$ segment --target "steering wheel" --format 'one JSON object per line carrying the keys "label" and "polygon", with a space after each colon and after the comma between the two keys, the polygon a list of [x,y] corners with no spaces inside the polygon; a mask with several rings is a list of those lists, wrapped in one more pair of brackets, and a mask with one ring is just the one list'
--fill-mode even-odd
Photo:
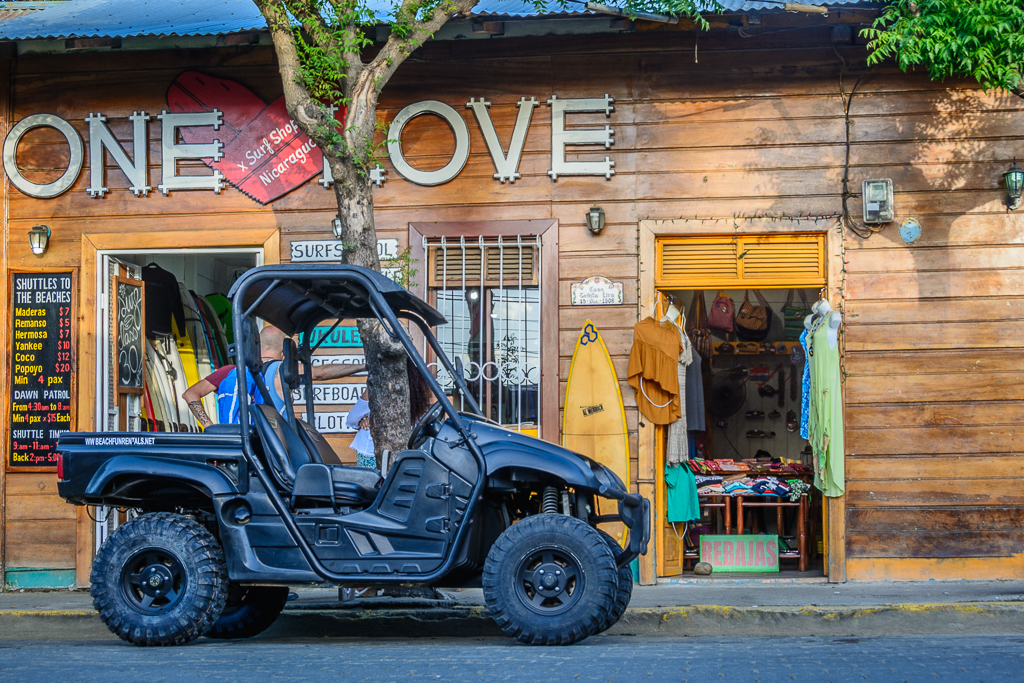
{"label": "steering wheel", "polygon": [[443,413],[443,404],[439,401],[431,405],[429,409],[420,417],[412,428],[408,444],[408,449],[416,449],[429,437],[436,436],[440,430],[440,423]]}

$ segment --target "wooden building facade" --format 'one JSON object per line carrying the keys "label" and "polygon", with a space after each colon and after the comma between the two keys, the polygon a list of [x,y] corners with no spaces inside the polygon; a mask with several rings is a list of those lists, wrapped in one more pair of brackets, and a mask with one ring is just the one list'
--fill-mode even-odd
{"label": "wooden building facade", "polygon": [[[1024,101],[965,82],[938,83],[888,66],[874,67],[861,78],[846,121],[842,99],[865,68],[865,48],[844,23],[861,20],[848,13],[824,19],[776,19],[800,30],[773,32],[768,12],[761,27],[739,33],[724,20],[701,36],[679,28],[574,36],[434,41],[423,47],[384,90],[380,114],[386,125],[409,104],[435,99],[454,108],[469,129],[469,160],[449,182],[431,186],[408,182],[386,161],[386,182],[374,191],[378,236],[414,248],[424,235],[543,237],[541,279],[542,437],[558,440],[558,408],[579,330],[589,320],[600,329],[619,377],[626,408],[634,488],[652,500],[663,500],[653,427],[642,423],[625,376],[635,323],[655,306],[658,240],[666,237],[825,234],[827,297],[845,316],[841,342],[845,368],[846,495],[828,501],[828,576],[833,580],[1024,578],[1024,449],[1015,430],[1024,428],[1024,213],[1007,211],[1001,177],[1013,158],[1024,158]],[[0,63],[0,123],[5,131],[32,114],[51,114],[69,123],[83,142],[84,163],[68,190],[52,198],[32,198],[3,180],[3,320],[12,321],[10,272],[71,271],[76,275],[73,428],[97,428],[97,345],[102,336],[97,295],[97,255],[105,250],[244,248],[259,251],[265,263],[290,261],[293,242],[333,239],[334,194],[313,178],[263,206],[230,185],[221,190],[157,189],[163,180],[161,122],[154,117],[143,126],[148,151],[148,196],[139,196],[108,152],[102,196],[91,197],[89,115],[101,112],[118,143],[133,157],[133,112],[168,110],[168,88],[182,73],[192,71],[242,84],[265,104],[282,95],[273,51],[264,35],[257,44],[185,49],[110,50],[33,52],[30,44],[11,45]],[[87,584],[96,528],[86,510],[66,505],[56,495],[53,469],[6,467],[0,477],[0,565],[11,585]],[[549,175],[561,152],[553,148],[551,100],[607,97],[610,108],[568,115],[566,127],[614,131],[610,146],[568,146],[564,161],[614,161],[614,175]],[[851,189],[865,178],[892,178],[897,220],[867,240],[842,229],[837,220],[848,143]],[[65,137],[52,126],[26,132],[16,151],[22,175],[38,185],[56,181],[75,161]],[[402,133],[402,155],[418,170],[440,169],[456,149],[451,127],[435,115],[411,120]],[[536,97],[515,182],[500,181],[470,100],[484,98],[501,146],[506,150],[524,98]],[[623,283],[623,303],[611,306],[572,306],[570,286],[592,275]],[[664,509],[655,509],[659,534],[640,568],[645,583],[665,572]],[[26,234],[41,223],[52,231],[45,255],[32,254]],[[921,237],[909,245],[896,230],[906,216],[919,219]],[[584,223],[592,205],[604,209],[606,227],[595,236]],[[186,176],[211,173],[197,161],[182,160],[171,172]],[[11,404],[12,354],[4,353],[2,395]],[[6,419],[1,440],[9,464],[12,423]],[[0,326],[3,348],[13,348],[10,322]],[[859,218],[861,199],[854,197],[850,209]],[[420,271],[429,268],[420,241]]]}

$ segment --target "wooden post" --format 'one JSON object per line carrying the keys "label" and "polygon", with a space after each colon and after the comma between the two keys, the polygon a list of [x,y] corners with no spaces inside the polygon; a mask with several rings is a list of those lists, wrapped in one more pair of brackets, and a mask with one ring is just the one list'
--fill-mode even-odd
{"label": "wooden post", "polygon": [[798,512],[798,550],[800,555],[799,564],[799,571],[803,572],[807,570],[808,550],[807,533],[806,535],[808,512],[808,501],[807,494],[802,494],[800,498]]}
{"label": "wooden post", "polygon": [[[0,248],[0,307],[0,315],[3,321],[0,325],[0,348],[7,349],[9,341],[7,335],[10,313],[7,306],[8,297],[9,257],[7,248],[9,237],[9,216],[8,203],[10,184],[5,173],[0,188],[0,196],[3,238]],[[0,46],[0,132],[5,138],[10,127],[12,118],[12,98],[10,97],[15,50],[16,45],[12,42]],[[0,429],[0,436],[4,445],[0,448],[4,461],[0,468],[0,588],[6,584],[5,530],[6,524],[6,469],[9,439],[7,424],[9,418],[5,414],[4,427]],[[9,355],[5,354],[0,366],[6,385],[10,380]],[[5,411],[9,411],[8,385],[0,393],[4,400]]]}

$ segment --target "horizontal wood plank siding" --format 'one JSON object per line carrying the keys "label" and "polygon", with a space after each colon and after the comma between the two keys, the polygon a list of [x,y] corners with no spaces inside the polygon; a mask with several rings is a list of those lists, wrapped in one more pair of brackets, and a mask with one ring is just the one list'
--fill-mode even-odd
{"label": "horizontal wood plank siding", "polygon": [[[744,216],[831,215],[838,211],[846,150],[837,51],[848,62],[847,91],[865,61],[863,46],[833,46],[830,25],[744,39],[724,30],[701,35],[697,64],[693,33],[672,31],[610,35],[427,43],[383,91],[379,115],[385,126],[409,103],[436,98],[464,113],[472,151],[464,170],[450,183],[426,188],[406,182],[387,161],[387,182],[374,192],[377,234],[407,246],[410,221],[440,222],[557,219],[559,226],[559,259],[557,311],[545,311],[544,324],[558,327],[558,369],[560,402],[578,332],[588,319],[601,331],[619,377],[627,414],[634,482],[653,482],[636,459],[641,420],[625,376],[639,300],[639,220],[686,220],[688,234],[834,231],[835,221],[747,220]],[[880,65],[864,76],[852,101],[851,185],[879,176],[893,179],[898,220],[913,215],[924,225],[920,240],[907,246],[892,224],[868,240],[845,235],[845,329],[848,576],[914,578],[929,570],[947,578],[1003,574],[1020,547],[1024,503],[1024,314],[1024,212],[1006,213],[998,180],[1013,157],[1024,158],[1024,100],[963,81],[938,82]],[[8,266],[81,266],[82,234],[121,232],[132,235],[180,233],[180,245],[202,246],[207,236],[229,230],[280,229],[281,261],[288,261],[292,240],[330,239],[336,196],[313,181],[263,207],[230,186],[221,193],[179,191],[137,199],[108,154],[105,198],[89,198],[87,167],[69,192],[47,201],[10,191]],[[131,139],[130,112],[166,110],[166,87],[187,69],[238,81],[270,103],[282,89],[271,47],[122,53],[19,56],[12,94],[15,121],[40,111],[59,113],[87,139],[86,115],[102,111],[122,146]],[[6,477],[7,566],[75,567],[73,509],[55,498],[52,475],[12,473]],[[572,114],[571,126],[615,128],[612,149],[570,147],[568,160],[612,158],[614,177],[550,177],[550,98],[599,97],[606,92],[616,99],[613,114]],[[485,96],[501,144],[506,148],[522,96],[538,98],[516,182],[498,183],[479,127],[464,103]],[[410,121],[401,141],[406,158],[417,168],[438,168],[448,161],[454,144],[448,127],[433,116]],[[68,147],[52,130],[27,134],[17,154],[27,176],[40,183],[61,175]],[[571,307],[570,285],[595,274],[623,283],[624,306]],[[23,234],[41,221],[54,233],[45,257],[32,256]],[[160,172],[160,123],[148,124],[149,178],[155,188]],[[590,234],[583,217],[595,203],[607,212],[602,234]],[[349,437],[330,437],[342,456],[350,460]],[[181,173],[208,173],[198,162],[184,162]],[[94,363],[83,347],[78,363]],[[849,201],[854,216],[861,211],[859,199]]]}

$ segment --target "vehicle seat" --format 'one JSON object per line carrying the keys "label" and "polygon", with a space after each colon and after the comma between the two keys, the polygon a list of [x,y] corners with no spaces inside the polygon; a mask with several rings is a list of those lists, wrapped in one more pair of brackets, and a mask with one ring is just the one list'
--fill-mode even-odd
{"label": "vehicle seat", "polygon": [[[289,491],[293,489],[297,470],[303,465],[316,462],[301,439],[276,409],[268,405],[260,404],[253,406],[251,413],[253,421],[262,442],[266,459],[272,474],[279,485]],[[342,465],[329,465],[336,502],[354,506],[367,506],[375,500],[382,479],[375,469],[353,467]]]}
{"label": "vehicle seat", "polygon": [[315,462],[319,456],[319,462],[329,465],[343,465],[340,458],[323,436],[311,424],[300,418],[296,418],[296,422],[300,439],[305,443],[307,449],[313,456]]}

